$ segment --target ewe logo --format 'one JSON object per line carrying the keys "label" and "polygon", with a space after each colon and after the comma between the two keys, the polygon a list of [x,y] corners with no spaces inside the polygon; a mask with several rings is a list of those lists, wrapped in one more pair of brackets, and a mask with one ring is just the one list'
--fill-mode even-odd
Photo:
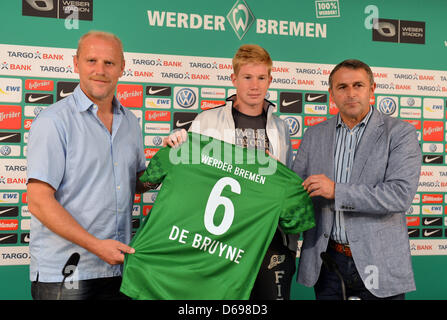
{"label": "ewe logo", "polygon": [[227,19],[240,41],[244,36],[253,23],[255,19],[250,9],[244,0],[238,0],[231,9],[227,15]]}

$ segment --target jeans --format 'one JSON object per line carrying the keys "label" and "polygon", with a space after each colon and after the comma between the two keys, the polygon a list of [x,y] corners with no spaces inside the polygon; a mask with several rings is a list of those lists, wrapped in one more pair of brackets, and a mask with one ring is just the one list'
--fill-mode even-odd
{"label": "jeans", "polygon": [[31,283],[31,292],[33,300],[113,300],[124,300],[129,298],[120,292],[120,288],[122,279],[121,277],[111,277],[109,278],[102,278],[85,280],[61,283],[60,282],[56,283],[52,282],[51,283],[35,281]]}
{"label": "jeans", "polygon": [[[352,258],[336,251],[332,248],[328,247],[327,252],[336,263],[344,281],[346,290],[346,298],[352,297],[356,297],[362,300],[405,300],[405,293],[394,296],[383,298],[376,297],[366,288],[359,274]],[[343,300],[342,287],[340,279],[334,271],[329,271],[323,263],[320,273],[319,278],[314,287],[315,294],[317,300]]]}

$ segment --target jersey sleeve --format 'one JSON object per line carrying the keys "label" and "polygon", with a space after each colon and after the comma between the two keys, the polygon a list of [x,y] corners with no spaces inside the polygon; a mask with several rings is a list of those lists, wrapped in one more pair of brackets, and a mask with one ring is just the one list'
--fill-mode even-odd
{"label": "jersey sleeve", "polygon": [[281,210],[279,222],[280,226],[285,233],[294,234],[302,232],[312,228],[315,226],[315,222],[313,202],[302,185],[302,179],[295,175],[293,182],[285,186],[282,210]]}
{"label": "jersey sleeve", "polygon": [[161,149],[154,155],[146,169],[144,173],[141,175],[140,180],[142,182],[149,182],[155,184],[161,183],[167,174],[171,165],[169,157],[169,153],[170,147],[166,147]]}

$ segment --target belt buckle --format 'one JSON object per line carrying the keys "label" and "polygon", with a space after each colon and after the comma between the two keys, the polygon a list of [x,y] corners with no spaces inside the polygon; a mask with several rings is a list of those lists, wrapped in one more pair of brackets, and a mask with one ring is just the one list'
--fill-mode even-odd
{"label": "belt buckle", "polygon": [[345,245],[345,244],[338,243],[332,240],[332,247],[338,252],[345,255],[346,256],[352,256],[352,254],[349,245]]}
{"label": "belt buckle", "polygon": [[349,245],[342,244],[341,247],[342,245],[343,254],[344,254],[349,257],[352,256],[352,255]]}

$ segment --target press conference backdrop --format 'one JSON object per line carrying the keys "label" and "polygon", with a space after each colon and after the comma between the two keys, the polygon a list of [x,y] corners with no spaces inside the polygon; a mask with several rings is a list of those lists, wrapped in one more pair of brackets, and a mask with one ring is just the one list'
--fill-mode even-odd
{"label": "press conference backdrop", "polygon": [[[3,2],[0,17],[2,29],[0,54],[0,299],[30,299],[29,268],[29,249],[30,213],[27,205],[26,184],[26,158],[28,133],[34,117],[44,108],[70,94],[79,81],[72,60],[80,36],[91,29],[113,32],[123,40],[127,68],[117,87],[117,98],[139,118],[144,138],[145,153],[148,160],[159,150],[162,139],[173,129],[187,127],[198,112],[223,104],[226,96],[234,93],[230,77],[232,72],[231,57],[242,43],[256,43],[266,48],[274,59],[273,80],[267,97],[277,105],[276,114],[288,122],[294,153],[306,128],[336,115],[337,109],[328,99],[328,75],[335,64],[347,58],[358,58],[372,66],[377,86],[374,105],[382,112],[409,122],[417,129],[423,154],[421,176],[417,195],[406,215],[418,291],[408,294],[408,299],[447,299],[447,276],[442,267],[447,263],[447,179],[446,120],[447,72],[444,67],[447,50],[446,20],[447,2],[440,0],[421,1],[417,0],[306,0],[300,1],[228,0],[214,1],[90,0],[80,1],[58,0],[16,0]],[[135,232],[157,198],[157,190],[136,197],[132,215]],[[314,299],[313,290],[294,283],[292,290],[292,299]]]}

